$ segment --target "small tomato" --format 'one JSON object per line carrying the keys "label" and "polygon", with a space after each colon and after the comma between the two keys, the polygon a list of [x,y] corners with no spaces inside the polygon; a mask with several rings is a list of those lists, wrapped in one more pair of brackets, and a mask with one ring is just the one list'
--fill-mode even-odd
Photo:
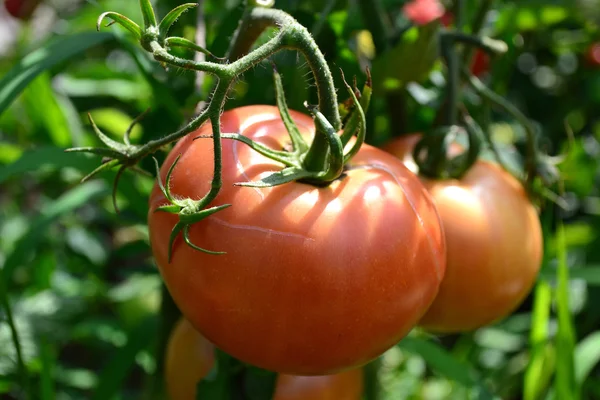
{"label": "small tomato", "polygon": [[403,6],[403,12],[409,20],[418,25],[424,25],[442,17],[445,11],[443,6],[439,0],[412,0]]}
{"label": "small tomato", "polygon": [[[182,317],[176,325],[170,336],[166,351],[165,380],[168,395],[170,400],[195,400],[197,383],[206,376],[214,364],[214,346],[192,327],[192,325]],[[362,369],[358,368],[337,374],[324,376],[308,376],[278,375],[272,400],[361,400],[363,388],[363,376]]]}
{"label": "small tomato", "polygon": [[5,0],[4,5],[8,13],[14,17],[22,20],[26,20],[30,18],[37,7],[42,0]]}
{"label": "small tomato", "polygon": [[[433,301],[445,271],[445,247],[441,225],[433,203],[419,180],[395,157],[366,144],[347,166],[343,175],[325,188],[298,182],[262,189],[234,186],[236,182],[256,180],[283,167],[235,140],[222,140],[222,188],[212,205],[233,205],[190,226],[191,242],[208,249],[227,252],[222,255],[213,255],[195,250],[178,237],[173,246],[172,259],[168,262],[169,236],[179,217],[156,209],[168,203],[156,184],[150,198],[149,226],[152,251],[164,281],[183,314],[207,339],[235,358],[264,369],[296,375],[325,375],[360,366],[375,358],[394,345],[410,331]],[[209,191],[213,174],[213,140],[193,138],[211,133],[211,125],[207,124],[177,143],[162,166],[160,176],[163,182],[177,155],[182,155],[171,176],[171,192],[175,197],[199,199]],[[227,111],[221,116],[222,132],[237,132],[274,149],[289,147],[289,137],[276,107],[255,105]],[[301,132],[308,137],[315,135],[312,117],[293,111],[292,116]]]}
{"label": "small tomato", "polygon": [[[538,215],[521,184],[511,175],[497,165],[479,159],[461,180],[433,180],[421,178],[433,198],[443,223],[447,246],[447,270],[436,299],[419,324],[432,331],[443,332],[456,332],[473,330],[498,320],[510,314],[525,298],[535,283],[541,265],[542,251],[542,233]],[[415,167],[412,152],[421,135],[413,134],[394,139],[383,148],[403,160],[409,166]]]}
{"label": "small tomato", "polygon": [[589,65],[595,67],[600,67],[600,43],[595,43],[591,45],[590,45],[586,53],[586,59]]}

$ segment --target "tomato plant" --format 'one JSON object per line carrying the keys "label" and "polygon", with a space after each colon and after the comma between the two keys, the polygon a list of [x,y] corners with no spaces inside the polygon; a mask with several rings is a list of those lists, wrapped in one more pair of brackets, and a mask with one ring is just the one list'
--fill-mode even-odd
{"label": "tomato plant", "polygon": [[[438,294],[432,305],[420,322],[425,328],[440,332],[455,332],[473,330],[496,321],[508,315],[523,301],[534,285],[541,265],[542,251],[542,235],[538,214],[520,183],[511,175],[499,166],[487,161],[480,160],[460,179],[443,180],[421,179],[433,198],[443,224],[447,246],[447,269]],[[412,152],[421,135],[413,134],[396,139],[388,143],[384,148],[414,168]]]}
{"label": "tomato plant", "polygon": [[[191,242],[204,243],[208,249],[227,252],[217,257],[194,250],[179,239],[174,242],[171,263],[168,259],[170,233],[177,221],[172,214],[155,211],[167,201],[157,185],[150,199],[149,225],[153,254],[171,294],[183,313],[198,330],[221,349],[241,360],[266,369],[293,374],[326,374],[362,365],[380,354],[406,335],[423,314],[435,296],[445,268],[445,247],[436,211],[419,181],[396,158],[365,144],[338,180],[322,188],[298,182],[265,189],[225,186],[215,201],[233,206],[191,227]],[[170,153],[161,170],[161,179],[165,181],[168,170],[178,156],[179,160],[172,173],[170,187],[174,196],[196,198],[211,184],[213,148],[210,140],[194,138],[208,132],[208,125],[181,140]],[[236,132],[276,149],[288,146],[285,128],[275,106],[247,106],[223,113],[221,129],[225,132]],[[233,183],[256,179],[277,168],[277,164],[238,142],[224,141],[223,146],[223,180]],[[293,118],[305,135],[315,134],[312,118],[299,113],[293,113]]]}
{"label": "tomato plant", "polygon": [[[214,346],[197,331],[192,326],[186,319],[181,318],[177,323],[172,331],[166,351],[165,378],[169,400],[195,400],[198,382],[206,376],[214,365]],[[359,368],[332,375],[318,376],[298,376],[281,374],[277,376],[272,400],[358,400],[362,399],[363,383],[363,370]]]}

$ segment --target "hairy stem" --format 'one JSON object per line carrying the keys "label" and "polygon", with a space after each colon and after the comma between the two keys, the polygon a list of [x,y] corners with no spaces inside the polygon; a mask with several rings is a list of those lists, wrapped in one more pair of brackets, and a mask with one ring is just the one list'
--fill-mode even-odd
{"label": "hairy stem", "polygon": [[292,17],[281,10],[262,8],[251,8],[247,14],[246,19],[252,23],[262,27],[275,26],[282,26],[280,32],[268,42],[251,53],[240,58],[229,66],[237,75],[249,69],[282,48],[296,50],[303,54],[314,76],[318,94],[320,112],[327,118],[335,129],[340,130],[341,122],[338,109],[337,96],[332,76],[325,58],[307,29],[301,25]]}

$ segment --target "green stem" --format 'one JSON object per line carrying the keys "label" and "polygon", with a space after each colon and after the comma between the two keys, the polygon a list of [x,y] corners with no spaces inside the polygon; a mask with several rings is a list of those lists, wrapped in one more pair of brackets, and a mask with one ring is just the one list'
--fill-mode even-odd
{"label": "green stem", "polygon": [[326,159],[329,153],[329,141],[325,135],[317,129],[314,139],[310,147],[308,152],[305,157],[302,164],[306,170],[311,171],[319,171],[323,170],[325,165]]}
{"label": "green stem", "polygon": [[[492,5],[493,0],[480,0],[480,5],[474,18],[472,24],[471,31],[472,35],[477,36],[481,32],[486,16]],[[470,65],[476,49],[471,48],[467,48],[463,55],[463,61],[465,65]]]}
{"label": "green stem", "polygon": [[527,144],[526,171],[528,180],[532,179],[536,174],[536,167],[537,151],[535,143],[535,128],[529,119],[516,107],[502,97],[491,90],[480,80],[476,77],[470,74],[468,70],[463,69],[463,74],[475,91],[486,100],[495,105],[518,121],[522,125],[525,130],[527,138]]}
{"label": "green stem", "polygon": [[468,34],[461,32],[450,30],[446,30],[441,34],[445,37],[450,39],[455,42],[459,42],[467,44],[471,47],[476,47],[481,49],[489,53],[504,53],[508,50],[508,46],[505,42],[487,37],[476,36]]}
{"label": "green stem", "polygon": [[331,13],[335,7],[339,0],[328,0],[323,10],[319,16],[318,20],[312,25],[311,32],[312,36],[316,39],[318,38],[326,22],[328,17]]}
{"label": "green stem", "polygon": [[235,61],[249,52],[253,45],[262,33],[270,26],[272,26],[270,21],[256,21],[251,19],[252,6],[247,5],[240,20],[238,27],[234,33],[226,58],[231,61]]}
{"label": "green stem", "polygon": [[[446,123],[448,126],[457,124],[457,118],[458,106],[460,99],[460,79],[461,61],[458,54],[455,41],[448,38],[446,38],[445,45],[445,49],[447,56],[448,80],[447,91],[448,105],[446,119]],[[464,4],[463,0],[456,0],[454,10],[456,29],[457,32],[461,32],[463,28],[463,24]]]}
{"label": "green stem", "polygon": [[4,309],[5,309],[7,322],[10,330],[12,339],[16,354],[17,359],[18,373],[21,380],[21,383],[26,394],[26,399],[33,399],[32,390],[29,384],[29,378],[23,355],[19,336],[13,316],[8,296],[8,292],[4,281],[5,277],[0,270],[0,279],[2,280],[0,283],[0,300]]}
{"label": "green stem", "polygon": [[305,58],[314,76],[318,94],[320,112],[327,118],[337,131],[342,127],[338,109],[337,95],[331,73],[325,58],[307,29],[301,25],[291,16],[280,10],[264,8],[252,8],[248,14],[248,20],[261,26],[282,26],[280,33],[264,45],[260,47],[229,65],[230,69],[238,75],[244,72],[282,48],[287,48],[301,52]]}
{"label": "green stem", "polygon": [[373,41],[376,48],[377,54],[381,54],[387,50],[390,44],[390,40],[393,30],[392,25],[382,5],[380,0],[359,0],[359,5],[363,20],[367,28],[371,33],[373,37]]}

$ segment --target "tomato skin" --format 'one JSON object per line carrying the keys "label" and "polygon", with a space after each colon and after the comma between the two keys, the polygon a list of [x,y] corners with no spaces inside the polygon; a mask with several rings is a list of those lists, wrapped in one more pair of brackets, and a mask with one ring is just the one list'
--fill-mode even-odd
{"label": "tomato skin", "polygon": [[[214,364],[214,346],[199,333],[192,326],[185,318],[181,318],[172,331],[166,351],[165,380],[169,400],[195,400],[197,383],[207,375]],[[361,400],[363,388],[363,374],[360,368],[343,372],[335,375],[306,377],[280,374],[277,378],[272,400]]]}
{"label": "tomato skin", "polygon": [[42,0],[5,0],[4,5],[8,13],[14,17],[22,20],[26,20],[30,18],[37,7]]}
{"label": "tomato skin", "polygon": [[[516,179],[497,165],[480,159],[461,180],[432,180],[421,178],[433,198],[443,223],[447,246],[447,270],[436,299],[419,324],[434,332],[457,332],[473,330],[503,318],[516,309],[533,287],[540,269],[543,249],[541,226],[536,210],[530,202],[524,189]],[[411,152],[421,135],[413,134],[391,140],[384,148],[411,166],[415,166]]]}
{"label": "tomato skin", "polygon": [[[157,186],[150,198],[149,225],[153,254],[167,287],[186,318],[212,343],[240,360],[268,370],[297,375],[326,375],[363,365],[394,345],[411,330],[434,299],[445,270],[445,245],[439,217],[425,188],[396,158],[366,144],[353,160],[345,177],[324,188],[295,182],[273,188],[262,189],[235,187],[232,183],[253,180],[282,167],[240,143],[223,140],[223,188],[212,205],[234,205],[192,226],[189,234],[193,242],[208,249],[226,251],[225,255],[210,255],[191,249],[179,237],[174,245],[172,262],[167,262],[169,235],[178,217],[164,212],[153,212],[166,201]],[[183,155],[173,171],[171,189],[174,195],[199,199],[209,190],[213,169],[213,148],[211,139],[192,140],[198,135],[210,133],[210,126],[206,125],[177,143],[160,169],[162,181],[178,153]],[[222,132],[237,132],[277,149],[285,147],[288,137],[276,107],[255,105],[235,109],[222,114]],[[313,119],[293,111],[292,116],[304,134],[314,135]]]}

